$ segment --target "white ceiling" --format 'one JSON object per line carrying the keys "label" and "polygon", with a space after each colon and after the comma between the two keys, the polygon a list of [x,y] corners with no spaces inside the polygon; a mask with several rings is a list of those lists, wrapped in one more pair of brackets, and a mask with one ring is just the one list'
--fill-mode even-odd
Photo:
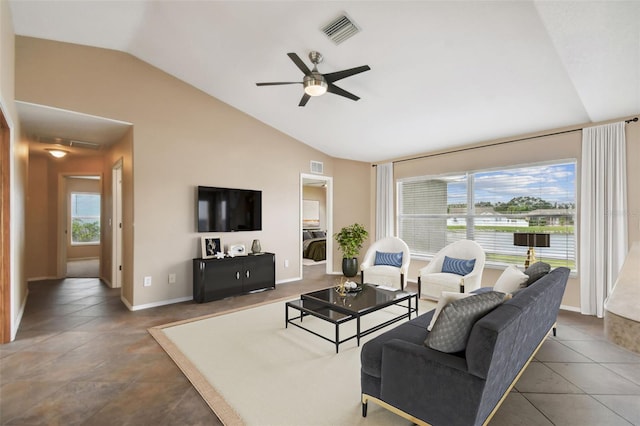
{"label": "white ceiling", "polygon": [[[597,122],[640,113],[640,1],[496,1],[106,1],[10,0],[15,34],[125,51],[163,70],[246,113],[319,150],[336,157],[373,162],[467,144],[589,122]],[[357,102],[331,94],[312,98],[304,109],[297,106],[303,92],[300,85],[256,87],[256,81],[302,81],[302,73],[285,54],[295,52],[308,64],[307,53],[314,49],[325,55],[318,71],[328,73],[367,64],[372,70],[337,82],[338,86],[361,97]],[[345,11],[363,30],[340,45],[335,45],[319,29]]]}

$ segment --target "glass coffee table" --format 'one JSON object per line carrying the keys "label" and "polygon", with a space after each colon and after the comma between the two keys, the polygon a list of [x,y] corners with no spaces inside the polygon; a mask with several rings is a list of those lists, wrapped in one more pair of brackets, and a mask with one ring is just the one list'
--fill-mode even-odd
{"label": "glass coffee table", "polygon": [[[333,287],[304,294],[297,300],[285,303],[285,328],[290,324],[309,332],[334,344],[338,353],[340,344],[355,338],[359,347],[361,338],[382,328],[406,318],[410,319],[413,313],[418,314],[418,293],[370,284],[359,285],[358,291],[350,292],[345,295],[340,295]],[[364,330],[361,329],[361,317],[393,305],[406,308],[406,312]],[[305,316],[312,316],[334,324],[335,328],[335,337],[332,339],[322,335],[304,326],[303,321]],[[356,320],[356,334],[340,339],[340,325],[352,320]],[[297,310],[300,315],[289,318],[289,309]]]}

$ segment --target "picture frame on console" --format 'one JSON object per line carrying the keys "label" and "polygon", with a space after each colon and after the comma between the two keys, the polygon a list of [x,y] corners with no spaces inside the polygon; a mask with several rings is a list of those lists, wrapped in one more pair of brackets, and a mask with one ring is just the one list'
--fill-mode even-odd
{"label": "picture frame on console", "polygon": [[202,259],[208,259],[215,258],[217,253],[222,251],[221,239],[216,237],[210,237],[202,236],[201,239]]}

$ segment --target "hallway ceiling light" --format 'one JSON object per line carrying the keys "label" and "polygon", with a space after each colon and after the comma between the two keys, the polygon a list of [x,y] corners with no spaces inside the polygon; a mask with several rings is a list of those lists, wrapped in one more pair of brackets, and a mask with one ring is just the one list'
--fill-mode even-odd
{"label": "hallway ceiling light", "polygon": [[68,151],[67,151],[60,149],[47,149],[45,150],[54,157],[57,158],[62,158],[68,154]]}

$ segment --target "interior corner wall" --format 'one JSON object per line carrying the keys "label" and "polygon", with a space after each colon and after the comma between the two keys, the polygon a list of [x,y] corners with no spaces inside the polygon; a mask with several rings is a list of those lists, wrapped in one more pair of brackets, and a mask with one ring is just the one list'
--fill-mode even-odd
{"label": "interior corner wall", "polygon": [[303,188],[303,199],[306,200],[318,201],[319,209],[319,225],[321,230],[326,230],[327,225],[326,216],[326,201],[327,193],[326,188],[314,186],[306,185]]}
{"label": "interior corner wall", "polygon": [[119,141],[111,146],[104,156],[103,203],[102,215],[103,219],[101,275],[110,285],[113,280],[113,229],[114,223],[112,199],[113,195],[113,188],[112,169],[120,161],[122,170],[122,199],[123,239],[121,296],[129,305],[133,306],[133,205],[133,138],[134,130],[133,125]]}
{"label": "interior corner wall", "polygon": [[[368,180],[361,179],[363,169],[368,178],[368,164],[353,161],[340,162],[284,134],[132,56],[121,52],[24,37],[16,37],[16,99],[132,123],[134,127],[132,153],[133,216],[130,226],[135,230],[130,247],[132,251],[131,294],[125,297],[134,309],[192,298],[192,259],[200,256],[200,239],[203,235],[220,237],[224,246],[241,243],[249,247],[253,239],[260,239],[263,249],[276,254],[276,282],[292,281],[299,278],[302,243],[300,239],[300,173],[310,173],[310,161],[323,161],[325,176],[334,176],[334,214],[344,222],[368,221]],[[263,190],[263,231],[204,234],[195,231],[195,188],[199,185]],[[176,283],[168,284],[168,274],[176,274]],[[153,285],[144,288],[143,279],[149,276]],[[357,203],[363,196],[366,200],[363,206]],[[355,182],[342,177],[355,176]]]}

